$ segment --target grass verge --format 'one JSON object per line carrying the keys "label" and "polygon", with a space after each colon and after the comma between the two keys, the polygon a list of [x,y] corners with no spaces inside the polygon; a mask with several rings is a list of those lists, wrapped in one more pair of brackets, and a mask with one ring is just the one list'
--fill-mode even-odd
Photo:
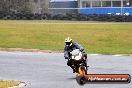
{"label": "grass verge", "polygon": [[[98,22],[93,22],[75,21],[76,24],[72,24],[74,22],[73,20],[70,25],[70,22],[71,21],[10,21],[6,20],[6,21],[1,20],[0,23],[0,48],[25,48],[51,50],[58,50],[63,51],[64,45],[64,39],[69,36],[75,41],[76,41],[83,45],[87,53],[92,53],[111,54],[131,54],[132,52],[132,24],[128,23],[123,24],[121,23],[106,23],[108,24],[102,23],[98,24]],[[66,22],[69,23],[69,24],[62,24]],[[45,23],[49,23],[50,24],[45,24]],[[54,24],[54,23],[58,23],[59,24]],[[81,23],[84,22],[85,24]]]}

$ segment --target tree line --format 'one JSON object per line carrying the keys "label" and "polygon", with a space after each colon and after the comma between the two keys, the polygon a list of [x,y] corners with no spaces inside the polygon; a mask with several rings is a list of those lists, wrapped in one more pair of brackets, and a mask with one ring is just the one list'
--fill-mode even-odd
{"label": "tree line", "polygon": [[43,12],[43,13],[48,10],[48,0],[0,0],[0,11],[5,12],[16,12],[14,13],[23,12],[35,13],[39,13]]}

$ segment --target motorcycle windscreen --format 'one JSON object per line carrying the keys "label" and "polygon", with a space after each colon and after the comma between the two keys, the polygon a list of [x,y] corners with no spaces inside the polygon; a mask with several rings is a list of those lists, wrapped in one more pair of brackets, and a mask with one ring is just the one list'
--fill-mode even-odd
{"label": "motorcycle windscreen", "polygon": [[72,59],[77,60],[77,61],[82,59],[82,54],[83,53],[79,52],[80,53],[74,56],[72,56]]}

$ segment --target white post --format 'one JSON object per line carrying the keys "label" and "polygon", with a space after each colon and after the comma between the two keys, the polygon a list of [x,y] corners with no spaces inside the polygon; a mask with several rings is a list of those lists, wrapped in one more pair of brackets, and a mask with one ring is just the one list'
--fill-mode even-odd
{"label": "white post", "polygon": [[41,4],[40,0],[38,0],[38,13],[41,14],[41,9],[42,11]]}
{"label": "white post", "polygon": [[123,0],[121,0],[121,15],[123,15]]}

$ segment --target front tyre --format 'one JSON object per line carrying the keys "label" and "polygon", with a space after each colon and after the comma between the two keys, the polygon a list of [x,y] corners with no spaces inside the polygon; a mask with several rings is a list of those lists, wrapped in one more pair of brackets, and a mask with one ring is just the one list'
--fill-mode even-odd
{"label": "front tyre", "polygon": [[86,83],[87,79],[83,76],[78,76],[77,79],[76,79],[78,84],[83,85]]}

